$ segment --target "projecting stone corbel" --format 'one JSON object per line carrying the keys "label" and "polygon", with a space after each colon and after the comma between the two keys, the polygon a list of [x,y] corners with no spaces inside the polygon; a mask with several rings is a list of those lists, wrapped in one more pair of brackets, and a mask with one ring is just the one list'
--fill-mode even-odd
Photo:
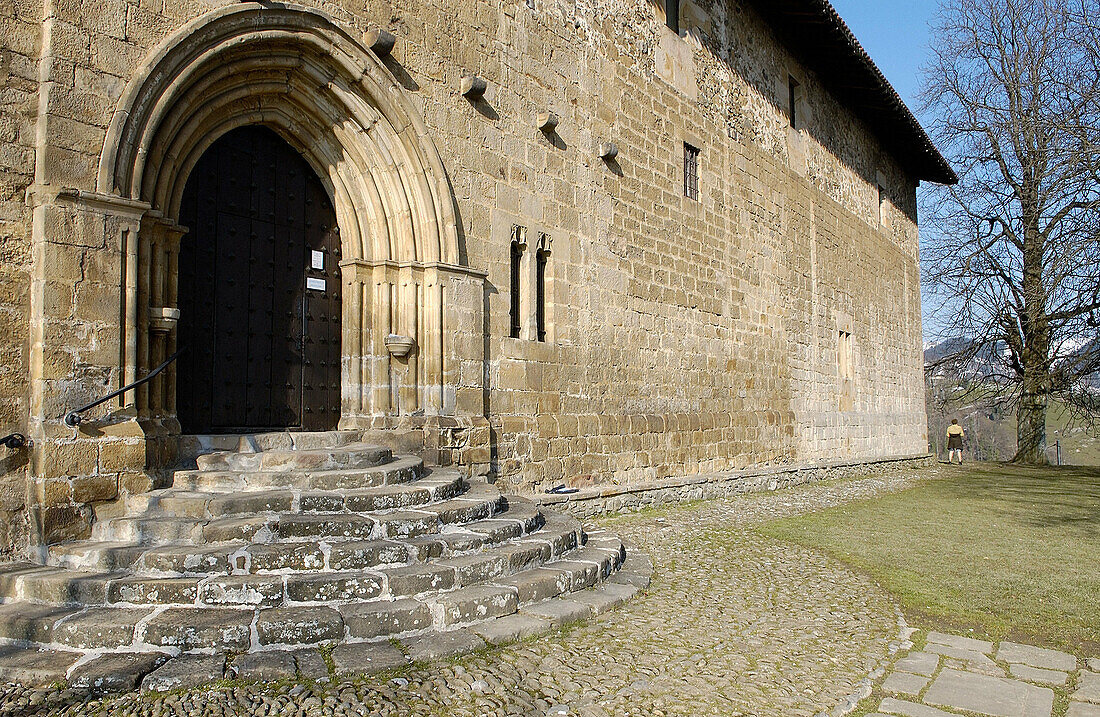
{"label": "projecting stone corbel", "polygon": [[555,131],[560,121],[559,117],[553,112],[545,111],[539,113],[536,118],[536,123],[539,129],[543,132],[549,134]]}
{"label": "projecting stone corbel", "polygon": [[616,158],[619,150],[616,144],[610,141],[600,142],[597,149],[598,155],[602,159],[610,161]]}
{"label": "projecting stone corbel", "polygon": [[397,334],[388,334],[384,340],[385,345],[390,354],[396,357],[407,357],[415,344],[415,339],[411,337]]}
{"label": "projecting stone corbel", "polygon": [[472,101],[482,98],[487,89],[487,81],[483,78],[473,75],[466,75],[461,78],[460,85],[461,94],[468,99]]}
{"label": "projecting stone corbel", "polygon": [[389,55],[393,49],[397,38],[392,33],[380,28],[376,28],[368,31],[363,36],[364,42],[370,50],[380,57]]}

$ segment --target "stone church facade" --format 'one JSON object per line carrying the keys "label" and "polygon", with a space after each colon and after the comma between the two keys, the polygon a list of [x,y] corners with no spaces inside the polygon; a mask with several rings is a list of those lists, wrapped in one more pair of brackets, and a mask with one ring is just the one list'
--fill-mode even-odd
{"label": "stone church facade", "polygon": [[[629,482],[766,464],[913,456],[926,452],[915,188],[920,180],[952,182],[953,173],[832,10],[812,2],[597,0],[484,0],[264,3],[211,0],[16,0],[0,5],[0,69],[4,74],[0,130],[0,433],[23,432],[32,444],[0,455],[3,553],[87,535],[97,515],[126,494],[150,490],[197,434],[304,428],[386,430],[437,461],[491,476],[510,491]],[[65,422],[70,411],[148,375],[182,350],[178,358],[143,385]]]}

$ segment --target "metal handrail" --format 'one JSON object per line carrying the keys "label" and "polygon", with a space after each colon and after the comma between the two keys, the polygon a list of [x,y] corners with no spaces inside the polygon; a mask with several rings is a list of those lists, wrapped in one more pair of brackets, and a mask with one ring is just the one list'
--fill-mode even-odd
{"label": "metal handrail", "polygon": [[149,381],[161,372],[184,352],[186,347],[182,347],[142,378],[137,380],[130,384],[108,394],[97,400],[69,412],[64,416],[64,423],[71,427],[79,426],[83,419],[80,414],[93,408]]}

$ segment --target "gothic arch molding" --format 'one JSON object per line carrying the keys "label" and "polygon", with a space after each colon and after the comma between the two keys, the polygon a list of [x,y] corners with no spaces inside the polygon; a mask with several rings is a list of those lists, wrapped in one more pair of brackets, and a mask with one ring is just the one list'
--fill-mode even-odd
{"label": "gothic arch molding", "polygon": [[[457,360],[445,322],[445,302],[456,283],[480,277],[464,267],[453,197],[442,161],[422,119],[383,63],[328,17],[315,10],[292,5],[267,6],[252,2],[213,10],[183,27],[155,50],[129,84],[111,121],[97,171],[97,192],[150,206],[126,254],[138,268],[126,270],[129,280],[124,376],[137,376],[176,349],[171,317],[175,306],[175,258],[184,230],[176,224],[183,190],[194,164],[217,138],[242,124],[268,125],[303,155],[323,182],[336,210],[343,252],[342,424],[378,426],[380,416],[453,413],[455,389],[447,377],[457,374]],[[165,382],[138,394],[138,412],[169,417],[174,413],[174,377],[169,373]],[[391,333],[413,338],[413,348],[406,356],[392,354],[384,339]]]}
{"label": "gothic arch molding", "polygon": [[[387,231],[349,226],[354,235],[346,238],[352,257],[374,260],[434,262],[456,265],[460,262],[459,240],[449,185],[439,154],[416,111],[382,62],[321,12],[292,5],[274,7],[246,2],[209,13],[193,21],[165,41],[145,63],[120,100],[107,135],[97,175],[97,191],[147,202],[169,217],[176,209],[188,166],[221,133],[248,121],[269,124],[300,149],[324,179],[342,187],[344,198],[334,196],[343,215],[355,210],[371,210],[370,225]],[[302,134],[323,142],[307,146]]]}

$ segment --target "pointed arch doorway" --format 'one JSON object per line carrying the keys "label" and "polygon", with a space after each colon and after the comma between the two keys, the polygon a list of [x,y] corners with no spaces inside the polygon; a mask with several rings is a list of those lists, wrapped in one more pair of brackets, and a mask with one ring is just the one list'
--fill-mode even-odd
{"label": "pointed arch doorway", "polygon": [[270,127],[248,124],[225,133],[204,152],[189,174],[180,205],[180,224],[190,229],[179,245],[179,344],[188,348],[178,365],[177,406],[182,430],[187,433],[217,433],[271,430],[335,430],[340,419],[341,285],[339,273],[340,245],[335,211],[324,186],[305,159]]}

